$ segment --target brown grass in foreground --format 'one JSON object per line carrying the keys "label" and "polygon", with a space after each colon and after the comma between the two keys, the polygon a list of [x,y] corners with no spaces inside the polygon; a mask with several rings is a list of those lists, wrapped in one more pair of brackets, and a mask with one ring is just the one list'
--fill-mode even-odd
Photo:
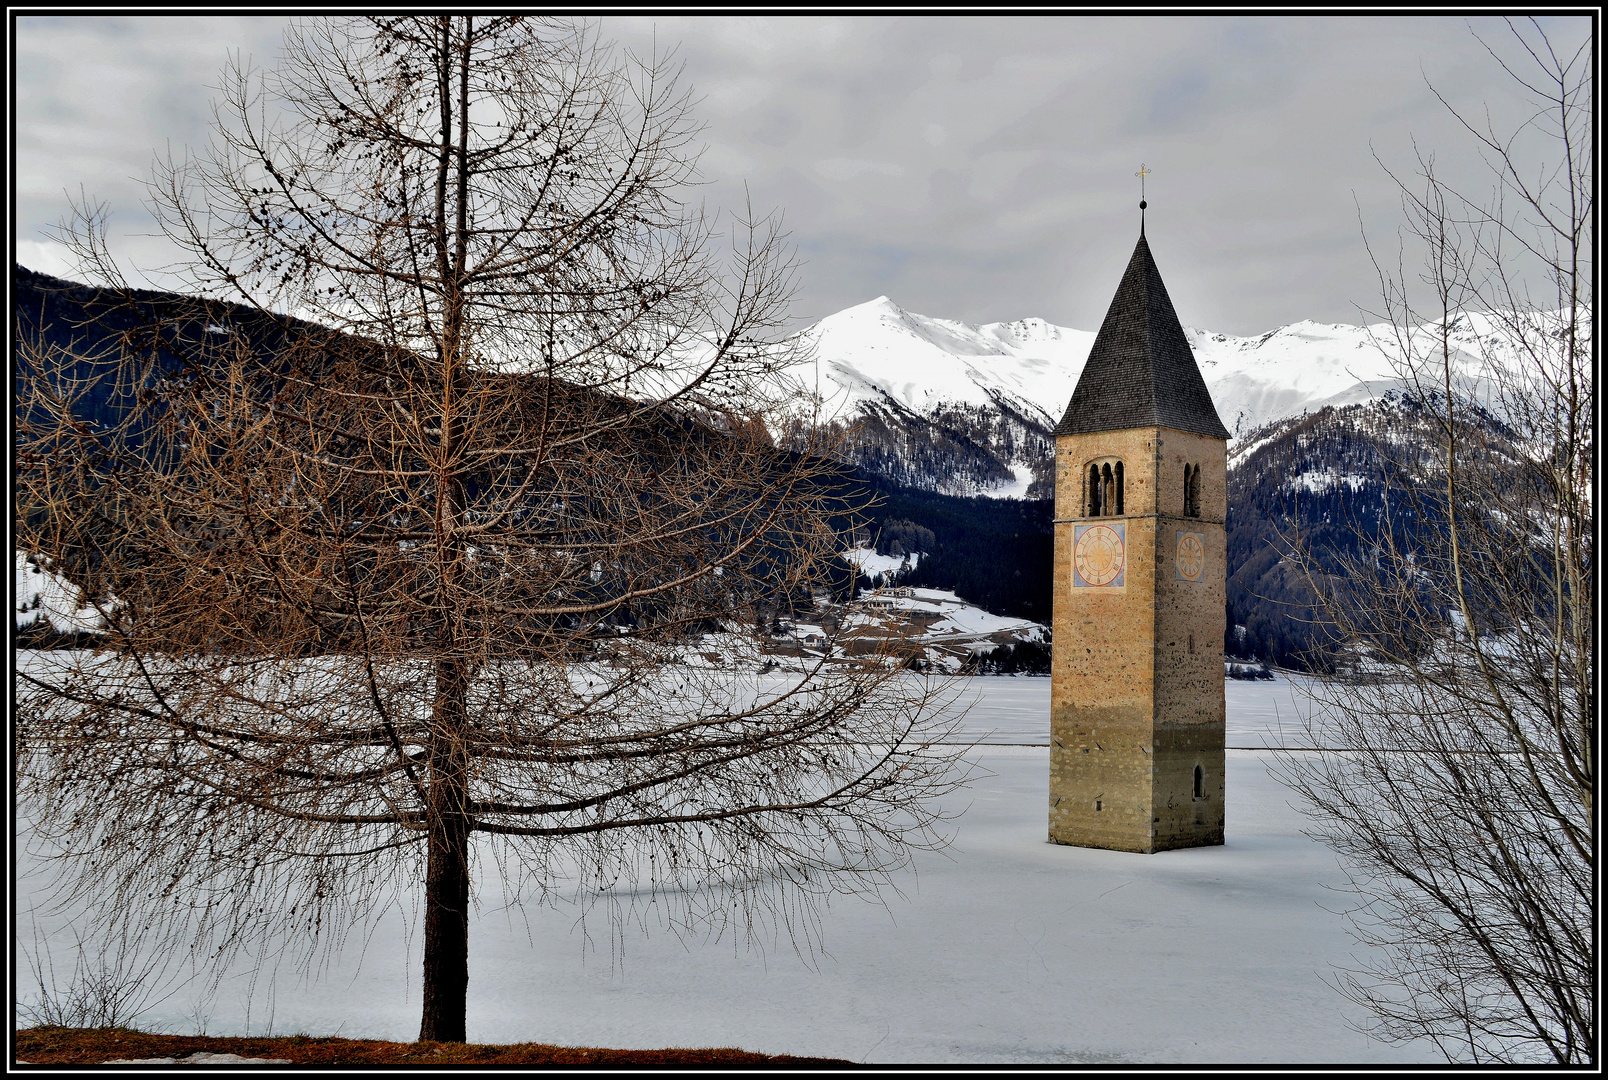
{"label": "brown grass in foreground", "polygon": [[297,1065],[475,1065],[752,1066],[757,1065],[836,1066],[853,1064],[847,1060],[753,1053],[732,1048],[622,1050],[527,1043],[504,1045],[425,1042],[404,1043],[309,1036],[254,1038],[151,1034],[126,1028],[94,1029],[38,1027],[15,1032],[15,1057],[31,1064],[54,1065],[100,1064],[109,1060],[166,1057],[180,1058],[199,1052],[236,1054],[247,1057],[285,1059]]}

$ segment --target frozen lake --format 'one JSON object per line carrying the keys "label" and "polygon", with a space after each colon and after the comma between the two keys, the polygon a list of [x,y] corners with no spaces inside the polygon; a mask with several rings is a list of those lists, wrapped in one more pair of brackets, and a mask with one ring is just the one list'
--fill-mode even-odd
{"label": "frozen lake", "polygon": [[[479,916],[471,928],[469,1039],[479,1042],[529,1041],[618,1047],[733,1046],[760,1052],[830,1056],[868,1062],[1165,1063],[1400,1063],[1440,1061],[1431,1046],[1389,1046],[1351,1030],[1346,1018],[1362,1019],[1323,979],[1356,948],[1333,913],[1346,900],[1325,888],[1342,880],[1332,855],[1299,833],[1303,820],[1268,771],[1265,750],[1229,750],[1227,766],[1227,842],[1224,847],[1139,855],[1050,845],[1046,834],[1048,678],[976,678],[966,733],[985,739],[969,756],[980,768],[948,853],[924,855],[885,907],[840,899],[821,918],[827,956],[808,966],[785,943],[761,953],[737,946],[627,931],[624,957],[611,957],[607,931],[592,926],[596,947],[588,950],[572,909],[535,909],[525,918],[498,909],[496,882],[481,883]],[[290,972],[226,980],[211,1016],[210,1033],[235,1034],[262,1031],[271,1006],[274,1031],[410,1040],[418,1033],[418,936],[409,955],[400,921],[389,916],[361,958],[353,953],[310,985]],[[1271,683],[1227,683],[1229,746],[1285,744],[1303,706],[1284,680]],[[194,1029],[184,991],[140,1018],[140,1026],[186,1033]],[[33,879],[19,860],[18,938],[29,942]]]}
{"label": "frozen lake", "polygon": [[[970,691],[962,697],[962,704],[969,704],[959,734],[966,741],[976,740],[989,744],[1049,746],[1050,678],[1001,676],[972,678]],[[1228,746],[1241,748],[1296,747],[1307,745],[1302,720],[1312,707],[1282,677],[1276,682],[1225,680]]]}

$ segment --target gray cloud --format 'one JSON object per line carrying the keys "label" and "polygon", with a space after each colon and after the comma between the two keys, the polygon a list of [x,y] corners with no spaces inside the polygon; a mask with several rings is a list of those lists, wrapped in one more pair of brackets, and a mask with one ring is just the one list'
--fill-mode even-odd
{"label": "gray cloud", "polygon": [[[1358,234],[1358,214],[1392,250],[1399,216],[1394,188],[1373,157],[1410,169],[1414,142],[1438,152],[1437,166],[1473,191],[1489,186],[1467,138],[1428,90],[1426,77],[1455,105],[1512,125],[1526,113],[1469,25],[1508,56],[1514,50],[1500,21],[1452,18],[1046,17],[726,17],[606,18],[602,33],[639,56],[675,47],[706,123],[703,196],[711,207],[740,208],[746,187],[758,208],[781,207],[805,264],[797,314],[811,319],[885,293],[911,310],[979,322],[1036,316],[1092,330],[1098,323],[1137,234],[1138,164],[1150,166],[1148,235],[1182,317],[1194,325],[1247,334],[1301,318],[1351,322],[1375,294],[1375,278]],[[272,64],[283,22],[264,18],[19,18],[16,31],[18,259],[61,272],[37,228],[62,216],[62,190],[83,188],[114,203],[119,249],[148,264],[164,261],[138,209],[138,183],[154,149],[205,142],[208,89],[231,48]],[[1572,45],[1589,31],[1585,18],[1552,20],[1555,37]]]}

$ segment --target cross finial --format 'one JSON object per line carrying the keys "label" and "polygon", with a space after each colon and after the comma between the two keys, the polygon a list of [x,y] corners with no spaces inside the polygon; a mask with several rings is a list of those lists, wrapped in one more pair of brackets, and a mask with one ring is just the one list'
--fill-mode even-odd
{"label": "cross finial", "polygon": [[1134,175],[1141,180],[1141,200],[1139,204],[1141,211],[1141,236],[1144,236],[1144,211],[1147,207],[1147,203],[1145,197],[1145,178],[1150,172],[1144,163],[1141,163],[1141,167]]}

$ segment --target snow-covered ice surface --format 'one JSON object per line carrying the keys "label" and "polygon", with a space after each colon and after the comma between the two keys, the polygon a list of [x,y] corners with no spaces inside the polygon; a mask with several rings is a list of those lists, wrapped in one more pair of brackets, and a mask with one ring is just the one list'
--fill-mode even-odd
{"label": "snow-covered ice surface", "polygon": [[[1026,745],[1049,747],[1049,677],[1000,676],[972,678],[958,706],[969,706],[955,735],[955,740],[993,745]],[[1274,682],[1225,680],[1228,728],[1227,743],[1231,748],[1250,749],[1311,746],[1304,719],[1314,710],[1310,700],[1296,692],[1283,674]]]}
{"label": "snow-covered ice surface", "polygon": [[1049,744],[1049,703],[1050,681],[1049,677],[998,676],[972,678],[958,706],[966,708],[964,718],[954,737],[958,740],[1010,745],[1028,744],[1047,748]]}
{"label": "snow-covered ice surface", "polygon": [[[1046,843],[1048,678],[972,679],[966,731],[991,743],[968,752],[980,775],[953,803],[964,810],[948,853],[924,855],[885,908],[853,899],[834,902],[821,920],[827,955],[808,966],[784,943],[760,953],[737,944],[627,931],[623,957],[611,957],[608,930],[589,921],[594,944],[589,950],[573,909],[537,909],[528,918],[499,909],[498,883],[483,880],[471,940],[468,1036],[476,1042],[532,1041],[617,1047],[719,1046],[877,1062],[1150,1063],[1406,1063],[1438,1060],[1431,1047],[1376,1043],[1347,1026],[1358,1013],[1322,980],[1356,948],[1333,913],[1345,899],[1324,888],[1342,880],[1332,854],[1304,837],[1288,793],[1268,775],[1266,751],[1229,751],[1226,846],[1146,856],[1057,846]],[[418,935],[409,954],[400,922],[388,915],[360,958],[357,949],[311,985],[287,971],[261,976],[251,997],[251,1031],[261,1034],[271,1007],[274,1031],[411,1040],[419,1024]],[[1230,747],[1278,742],[1304,707],[1283,681],[1227,684]],[[213,1035],[245,1032],[248,978],[226,981],[210,1020]],[[184,991],[139,1019],[142,1027],[189,1032]],[[26,944],[38,880],[19,856],[18,931]]]}

